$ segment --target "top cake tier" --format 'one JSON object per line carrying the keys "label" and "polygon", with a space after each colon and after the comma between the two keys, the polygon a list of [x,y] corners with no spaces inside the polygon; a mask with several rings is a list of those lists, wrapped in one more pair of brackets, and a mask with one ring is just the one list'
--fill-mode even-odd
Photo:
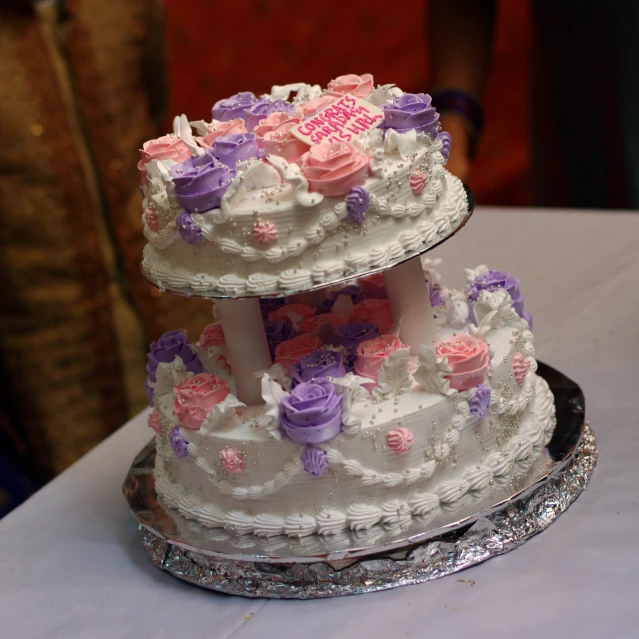
{"label": "top cake tier", "polygon": [[144,231],[147,239],[142,267],[146,276],[160,288],[209,297],[237,297],[291,294],[330,284],[404,261],[438,244],[463,224],[468,215],[468,201],[462,183],[444,169],[451,143],[450,136],[439,128],[439,117],[427,94],[406,94],[392,84],[374,88],[372,75],[344,75],[330,82],[327,88],[300,84],[273,87],[271,94],[257,97],[247,91],[218,102],[212,108],[212,122],[189,122],[184,115],[174,118],[174,133],[145,143],[139,166],[142,178]]}

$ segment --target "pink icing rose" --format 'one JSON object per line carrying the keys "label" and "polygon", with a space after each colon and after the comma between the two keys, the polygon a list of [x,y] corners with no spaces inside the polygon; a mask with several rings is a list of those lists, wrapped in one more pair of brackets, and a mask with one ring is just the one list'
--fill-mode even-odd
{"label": "pink icing rose", "polygon": [[148,425],[155,433],[159,434],[161,431],[161,426],[159,414],[156,409],[148,416]]}
{"label": "pink icing rose", "polygon": [[358,283],[367,298],[386,299],[386,295],[385,282],[382,273],[377,273],[361,279]]}
{"label": "pink icing rose", "polygon": [[387,445],[389,449],[396,453],[402,453],[407,451],[413,444],[413,434],[407,427],[399,426],[389,431],[386,437]]}
{"label": "pink icing rose", "polygon": [[211,124],[207,124],[207,133],[203,136],[199,136],[195,138],[199,145],[205,148],[212,148],[214,142],[217,137],[233,134],[237,134],[248,133],[243,119],[240,118],[224,122],[222,121],[213,120]]}
{"label": "pink icing rose", "polygon": [[235,474],[243,472],[245,469],[245,464],[243,456],[235,449],[226,446],[220,453],[220,461],[227,472]]}
{"label": "pink icing rose", "polygon": [[451,337],[435,344],[436,357],[447,357],[452,373],[447,376],[450,381],[451,388],[461,391],[467,390],[476,386],[483,381],[486,375],[489,361],[488,345],[484,342],[471,335],[460,335]]}
{"label": "pink icing rose", "polygon": [[374,339],[362,342],[356,349],[356,360],[354,364],[354,370],[357,375],[377,380],[379,372],[383,363],[388,356],[397,349],[406,347],[396,335],[383,335]]}
{"label": "pink icing rose", "polygon": [[354,306],[352,312],[351,321],[358,321],[376,324],[379,328],[380,333],[384,334],[389,332],[393,323],[392,311],[388,300],[382,299],[367,299]]}
{"label": "pink icing rose", "polygon": [[337,101],[338,97],[333,95],[325,94],[309,101],[300,106],[300,109],[303,117],[309,117]]}
{"label": "pink icing rose", "polygon": [[208,325],[203,330],[199,342],[200,346],[207,349],[211,347],[225,345],[225,341],[223,329],[221,321],[217,321]]}
{"label": "pink icing rose", "polygon": [[327,87],[326,94],[339,96],[347,94],[351,94],[363,98],[367,96],[373,89],[374,83],[372,74],[364,74],[361,76],[354,74],[346,74],[338,77],[328,83]]}
{"label": "pink icing rose", "polygon": [[199,429],[212,408],[224,400],[229,393],[228,383],[214,375],[206,373],[201,373],[185,380],[174,388],[175,395],[173,411],[180,421],[182,426],[188,429],[195,430]]}
{"label": "pink icing rose", "polygon": [[314,351],[322,348],[322,343],[316,336],[310,333],[305,333],[294,338],[280,343],[275,349],[275,362],[280,364],[290,372],[295,364],[304,356],[309,354]]}
{"label": "pink icing rose", "polygon": [[151,231],[156,232],[158,231],[158,218],[156,213],[150,207],[146,207],[144,213],[144,219],[147,226]]}
{"label": "pink icing rose", "polygon": [[297,162],[303,154],[309,150],[309,145],[296,138],[290,131],[298,122],[290,120],[270,132],[265,133],[264,137],[258,140],[258,146],[264,149],[267,155],[274,155],[285,158],[289,163]]}
{"label": "pink icing rose", "polygon": [[147,182],[145,165],[154,160],[165,160],[170,159],[180,163],[191,157],[191,153],[182,139],[173,135],[166,135],[159,138],[145,142],[142,149],[140,150],[141,158],[137,166],[143,182]]}
{"label": "pink icing rose", "polygon": [[269,114],[266,118],[262,119],[259,123],[252,131],[260,138],[263,138],[266,133],[273,131],[280,127],[282,125],[288,122],[299,123],[300,119],[299,117],[284,112],[276,111]]}
{"label": "pink icing rose", "polygon": [[302,172],[309,182],[309,190],[319,192],[328,197],[347,195],[353,187],[364,183],[368,172],[369,164],[369,157],[350,144],[345,142],[314,144],[301,158],[301,168]]}
{"label": "pink icing rose", "polygon": [[301,333],[311,333],[317,335],[324,324],[331,328],[341,324],[345,324],[347,320],[333,313],[323,313],[321,314],[305,318],[299,325],[297,330]]}
{"label": "pink icing rose", "polygon": [[517,383],[521,386],[525,380],[526,374],[530,366],[530,362],[519,352],[516,352],[513,358],[513,374]]}
{"label": "pink icing rose", "polygon": [[283,320],[297,328],[304,319],[311,317],[315,314],[315,309],[304,304],[287,304],[269,313],[268,318],[269,321]]}

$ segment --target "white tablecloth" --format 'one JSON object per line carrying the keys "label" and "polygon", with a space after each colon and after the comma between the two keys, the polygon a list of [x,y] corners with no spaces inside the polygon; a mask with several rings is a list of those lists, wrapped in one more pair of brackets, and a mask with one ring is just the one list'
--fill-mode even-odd
{"label": "white tablecloth", "polygon": [[637,597],[639,590],[639,255],[639,214],[479,208],[466,228],[435,253],[445,259],[443,269],[447,283],[463,284],[463,267],[484,263],[520,276],[527,309],[533,313],[538,357],[576,380],[586,393],[587,415],[597,436],[600,460],[588,488],[555,524],[520,548],[464,572],[426,584],[353,597],[312,601],[272,601],[223,596],[182,583],[151,564],[139,542],[136,524],[121,495],[121,484],[132,458],[150,438],[143,414],[138,416],[0,522],[0,638],[41,637],[52,639],[199,637],[244,639],[315,638],[494,637],[637,637]]}

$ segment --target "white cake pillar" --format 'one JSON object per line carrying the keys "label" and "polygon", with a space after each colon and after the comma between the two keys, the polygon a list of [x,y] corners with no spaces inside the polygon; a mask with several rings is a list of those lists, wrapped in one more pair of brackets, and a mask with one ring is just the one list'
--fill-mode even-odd
{"label": "white cake pillar", "polygon": [[233,376],[236,386],[238,399],[247,405],[258,405],[262,403],[261,390],[261,380],[253,375],[256,371],[269,369],[272,363],[266,337],[258,298],[250,298],[234,300],[218,300],[216,304],[222,324]]}
{"label": "white cake pillar", "polygon": [[395,322],[401,319],[400,332],[399,336],[403,343],[410,347],[411,354],[418,354],[420,344],[431,345],[438,337],[432,307],[430,301],[429,290],[419,256],[387,270],[383,274],[387,294]]}

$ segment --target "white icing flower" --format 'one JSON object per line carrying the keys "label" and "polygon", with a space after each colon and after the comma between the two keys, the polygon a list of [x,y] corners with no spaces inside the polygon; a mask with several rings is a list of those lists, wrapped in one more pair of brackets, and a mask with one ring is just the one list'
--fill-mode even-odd
{"label": "white icing flower", "polygon": [[450,381],[446,376],[452,374],[452,369],[448,366],[447,357],[438,358],[433,347],[427,346],[422,344],[419,351],[418,366],[414,374],[414,378],[422,387],[427,392],[448,395],[456,394],[456,390],[450,388]]}

